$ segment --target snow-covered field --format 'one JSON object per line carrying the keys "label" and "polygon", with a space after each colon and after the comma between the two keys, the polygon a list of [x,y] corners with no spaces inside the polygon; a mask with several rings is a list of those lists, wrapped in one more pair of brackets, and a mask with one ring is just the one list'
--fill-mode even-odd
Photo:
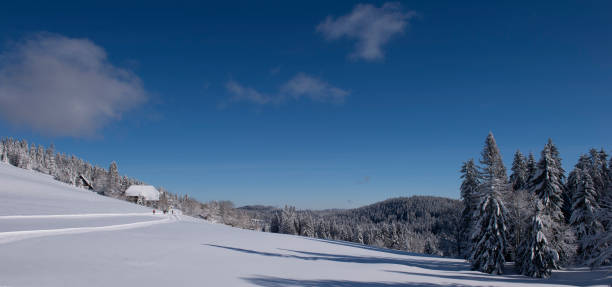
{"label": "snow-covered field", "polygon": [[612,274],[609,269],[591,271],[587,269],[573,269],[555,272],[550,280],[531,279],[516,274],[497,276],[470,271],[468,264],[461,260],[425,256],[346,243],[243,230],[203,221],[180,215],[153,215],[150,209],[105,197],[57,182],[47,176],[0,163],[0,286],[359,286],[589,286],[607,286],[612,283]]}

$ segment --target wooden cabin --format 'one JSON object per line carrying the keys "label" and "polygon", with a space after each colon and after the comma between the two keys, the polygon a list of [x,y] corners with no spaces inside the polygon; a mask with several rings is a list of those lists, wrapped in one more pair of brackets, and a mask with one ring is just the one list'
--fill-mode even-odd
{"label": "wooden cabin", "polygon": [[150,205],[159,201],[160,193],[156,188],[150,185],[132,185],[125,191],[125,195],[127,200],[138,204],[146,205]]}

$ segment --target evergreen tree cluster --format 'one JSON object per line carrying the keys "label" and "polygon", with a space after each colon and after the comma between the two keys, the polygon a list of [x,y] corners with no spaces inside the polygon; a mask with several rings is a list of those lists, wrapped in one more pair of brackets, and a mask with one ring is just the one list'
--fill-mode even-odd
{"label": "evergreen tree cluster", "polygon": [[571,264],[586,264],[593,267],[612,262],[612,177],[607,156],[604,151],[591,150],[588,155],[582,155],[576,166],[566,179],[558,149],[550,139],[545,145],[537,162],[531,153],[527,158],[519,151],[515,153],[510,176],[508,181],[502,158],[492,133],[487,136],[481,156],[480,166],[476,166],[473,160],[466,161],[461,168],[462,182],[460,190],[463,202],[463,206],[459,237],[460,254],[471,262],[472,268],[483,272],[501,274],[507,261],[514,261],[516,269],[522,274],[533,277],[549,277],[552,270]]}
{"label": "evergreen tree cluster", "polygon": [[140,180],[119,175],[116,162],[111,163],[108,170],[91,164],[73,155],[68,155],[56,152],[53,144],[46,148],[40,145],[30,144],[29,146],[26,140],[15,140],[11,138],[4,138],[0,140],[0,161],[22,168],[33,170],[53,176],[57,180],[78,187],[85,187],[86,183],[80,178],[82,177],[98,192],[112,197],[121,198],[126,189],[131,185],[136,184],[142,184]]}

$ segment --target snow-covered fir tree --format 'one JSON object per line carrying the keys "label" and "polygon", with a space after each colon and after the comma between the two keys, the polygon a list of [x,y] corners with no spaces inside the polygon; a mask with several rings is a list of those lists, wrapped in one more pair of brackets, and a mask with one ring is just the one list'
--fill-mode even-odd
{"label": "snow-covered fir tree", "polygon": [[563,202],[562,195],[564,191],[563,177],[563,170],[560,166],[560,162],[558,158],[555,154],[556,147],[550,141],[545,146],[541,154],[541,158],[537,165],[537,170],[530,183],[531,192],[537,195],[544,206],[545,211],[554,221],[563,221],[563,214],[561,210]]}
{"label": "snow-covered fir tree", "polygon": [[114,196],[119,195],[121,190],[120,180],[120,176],[118,170],[117,164],[113,161],[110,165],[106,179],[107,180],[106,185],[104,189],[104,192]]}
{"label": "snow-covered fir tree", "polygon": [[474,243],[470,260],[472,269],[487,273],[503,274],[504,270],[504,266],[508,243],[506,235],[507,231],[507,212],[504,204],[502,200],[502,194],[508,187],[505,182],[497,178],[490,178],[480,186],[481,200],[475,216],[477,219],[472,237]]}
{"label": "snow-covered fir tree", "polygon": [[2,161],[4,163],[9,163],[8,154],[8,146],[6,145],[4,140],[3,140],[1,145],[0,146],[2,148],[0,156],[0,161]]}
{"label": "snow-covered fir tree", "polygon": [[476,210],[480,199],[478,195],[478,188],[481,183],[481,177],[478,168],[475,164],[473,159],[470,159],[462,165],[460,172],[463,180],[460,189],[463,205],[459,239],[458,240],[459,253],[466,259],[471,255],[471,242],[470,238],[472,233],[474,213]]}
{"label": "snow-covered fir tree", "polygon": [[29,150],[29,165],[30,163],[29,169],[31,169],[38,170],[38,166],[37,151],[36,145],[33,143],[32,143]]}
{"label": "snow-covered fir tree", "polygon": [[585,263],[591,267],[595,267],[612,264],[612,190],[608,189],[608,190],[601,201],[600,206],[601,207],[597,213],[596,217],[602,222],[604,230],[586,239],[592,246],[593,250],[590,258],[586,259]]}
{"label": "snow-covered fir tree", "polygon": [[47,171],[49,175],[55,175],[56,170],[55,155],[55,149],[53,144],[52,144],[46,149],[44,159],[44,166]]}
{"label": "snow-covered fir tree", "polygon": [[28,153],[28,146],[27,141],[26,141],[22,139],[22,140],[17,143],[15,151],[14,150],[15,155],[14,159],[16,163],[16,166],[25,169],[30,169],[30,165]]}
{"label": "snow-covered fir tree", "polygon": [[296,224],[295,219],[295,207],[284,206],[286,207],[283,210],[279,212],[279,231],[280,233],[289,234],[297,234]]}
{"label": "snow-covered fir tree", "polygon": [[529,173],[527,163],[525,158],[521,152],[518,149],[515,154],[511,170],[513,171],[510,177],[510,182],[514,191],[525,189],[527,185]]}
{"label": "snow-covered fir tree", "polygon": [[528,186],[530,182],[532,177],[534,177],[537,170],[536,161],[534,156],[532,152],[530,152],[528,156],[526,161],[528,174],[527,179],[527,184]]}
{"label": "snow-covered fir tree", "polygon": [[551,245],[560,256],[560,264],[563,265],[568,263],[574,251],[573,244],[574,234],[566,223],[563,211],[565,186],[563,181],[564,177],[564,171],[561,166],[561,160],[557,149],[550,139],[541,153],[541,157],[537,164],[537,170],[534,176],[530,180],[530,189],[533,194],[537,195],[543,207],[542,216],[550,217],[551,223],[544,226],[551,229],[546,231],[549,235],[547,239]]}
{"label": "snow-covered fir tree", "polygon": [[481,172],[482,175],[486,180],[495,179],[503,183],[507,183],[507,176],[506,169],[503,163],[501,154],[497,145],[494,137],[491,131],[486,138],[484,147],[481,153],[481,158],[480,162],[482,171]]}
{"label": "snow-covered fir tree", "polygon": [[592,179],[588,172],[577,170],[577,177],[579,182],[576,189],[573,194],[572,213],[570,223],[575,229],[576,235],[578,242],[578,250],[577,254],[581,257],[580,261],[584,262],[593,257],[594,252],[592,239],[597,234],[604,231],[597,215],[600,209],[599,204],[596,199],[597,196]]}
{"label": "snow-covered fir tree", "polygon": [[516,265],[520,273],[527,276],[541,278],[545,278],[550,277],[552,269],[558,269],[559,254],[549,242],[547,238],[545,224],[550,224],[551,220],[549,216],[537,210],[533,216],[532,222],[519,251],[516,261]]}
{"label": "snow-covered fir tree", "polygon": [[514,156],[512,167],[512,173],[510,177],[510,185],[513,191],[504,198],[504,201],[508,210],[509,227],[510,257],[516,258],[516,255],[521,244],[522,238],[531,222],[525,222],[525,218],[528,213],[526,209],[530,206],[530,202],[533,198],[527,190],[528,186],[528,180],[529,174],[527,162],[525,158],[521,152],[518,149]]}
{"label": "snow-covered fir tree", "polygon": [[581,174],[590,169],[590,160],[587,155],[583,154],[575,165],[573,170],[569,174],[567,178],[565,189],[567,194],[570,199],[569,204],[564,204],[563,209],[564,215],[567,217],[566,220],[571,219],[573,200],[573,196],[581,183]]}
{"label": "snow-covered fir tree", "polygon": [[599,151],[595,149],[591,149],[589,152],[589,173],[592,178],[593,182],[593,186],[599,196],[603,196],[608,186],[608,176],[609,174],[607,162],[607,154],[603,150]]}
{"label": "snow-covered fir tree", "polygon": [[[312,217],[310,213],[308,213],[303,215],[297,216],[299,217],[298,221],[300,226],[300,235],[308,237],[314,237],[315,235],[314,223]],[[355,241],[357,238],[352,237]]]}

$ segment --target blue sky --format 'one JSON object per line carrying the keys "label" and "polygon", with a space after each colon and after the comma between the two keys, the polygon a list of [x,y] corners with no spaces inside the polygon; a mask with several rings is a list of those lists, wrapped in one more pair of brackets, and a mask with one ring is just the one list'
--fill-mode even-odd
{"label": "blue sky", "polygon": [[478,156],[487,133],[493,131],[508,166],[515,150],[538,153],[550,136],[558,146],[568,170],[580,154],[593,147],[611,150],[612,20],[609,16],[612,6],[609,1],[543,1],[536,3],[529,1],[419,1],[391,2],[311,1],[302,3],[249,1],[226,3],[138,3],[134,2],[60,3],[13,1],[0,10],[0,102],[0,135],[18,137],[46,145],[53,142],[60,151],[71,153],[104,167],[115,159],[121,172],[178,193],[186,193],[202,200],[229,199],[238,204],[295,205],[300,208],[354,207],[397,196],[421,194],[458,198],[460,162]]}

